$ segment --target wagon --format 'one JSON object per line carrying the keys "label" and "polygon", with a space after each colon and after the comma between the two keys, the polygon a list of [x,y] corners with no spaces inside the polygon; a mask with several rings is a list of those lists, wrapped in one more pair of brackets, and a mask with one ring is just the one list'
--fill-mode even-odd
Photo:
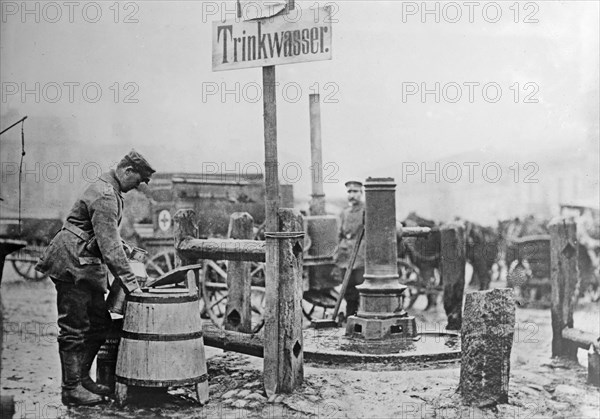
{"label": "wagon", "polygon": [[[149,277],[158,277],[174,269],[176,264],[173,242],[173,217],[178,209],[193,209],[198,217],[198,238],[227,238],[230,215],[235,212],[247,212],[254,218],[254,239],[263,240],[265,213],[265,189],[262,174],[216,174],[156,173],[148,186],[147,199],[151,223],[134,223],[135,232],[139,240],[138,245],[148,251],[149,256],[145,266]],[[303,312],[308,320],[318,315],[325,317],[335,305],[338,295],[334,288],[340,283],[333,274],[333,257],[337,243],[337,219],[332,216],[305,217],[305,229],[307,233],[305,241],[304,266],[304,287]],[[226,281],[228,261],[203,260],[197,262],[203,265],[200,288],[203,305],[203,317],[211,319],[216,325],[221,325],[225,311],[227,299]],[[253,327],[257,331],[262,325],[262,314],[264,306],[264,292],[265,276],[264,263],[251,262]],[[293,189],[291,185],[280,185],[280,207],[293,207]]]}
{"label": "wagon", "polygon": [[543,306],[549,306],[551,299],[550,257],[551,253],[549,235],[533,235],[519,238],[510,243],[508,247],[506,258],[507,265],[509,269],[507,277],[507,286],[513,288],[522,305],[533,304],[537,304]]}
{"label": "wagon", "polygon": [[600,301],[600,209],[598,205],[598,200],[592,200],[585,202],[573,202],[561,204],[560,209],[561,216],[571,216],[575,218],[577,225],[578,251],[579,255],[578,263],[580,279],[580,298],[586,295],[594,302]]}
{"label": "wagon", "polygon": [[0,219],[0,237],[7,239],[18,239],[26,242],[26,246],[17,251],[10,254],[6,257],[6,261],[11,263],[14,269],[18,275],[27,280],[36,281],[40,281],[48,277],[34,269],[35,265],[52,238],[55,234],[62,227],[62,223],[60,219],[48,218],[32,218],[30,217],[21,219],[21,231],[19,231],[19,219],[16,217],[5,216]]}

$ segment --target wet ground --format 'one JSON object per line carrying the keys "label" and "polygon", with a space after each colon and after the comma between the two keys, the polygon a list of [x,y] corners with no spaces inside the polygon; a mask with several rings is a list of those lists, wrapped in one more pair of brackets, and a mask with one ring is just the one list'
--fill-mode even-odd
{"label": "wet ground", "polygon": [[[116,417],[130,418],[137,417],[260,418],[301,417],[338,418],[351,417],[404,418],[556,418],[600,418],[600,390],[587,384],[586,353],[580,349],[580,364],[550,359],[551,330],[549,309],[517,309],[517,326],[511,360],[511,373],[509,403],[483,409],[463,406],[455,391],[458,385],[460,366],[457,362],[430,365],[426,363],[391,371],[389,365],[368,363],[354,365],[305,363],[305,384],[295,393],[268,400],[263,393],[261,383],[262,359],[206,347],[211,401],[204,407],[197,405],[192,387],[172,388],[168,392],[145,389],[132,396],[129,404],[122,409],[110,401],[101,406],[86,408],[66,408],[60,404],[60,372],[56,339],[57,332],[54,288],[49,281],[34,283],[20,279],[6,266],[1,291],[5,312],[1,381],[2,395],[13,395],[16,402],[16,418],[51,418],[60,417],[93,418]],[[425,302],[423,297],[409,313],[415,316],[420,331],[435,333],[443,330],[445,318],[441,304],[434,310],[422,312]],[[600,334],[600,312],[597,304],[582,303],[575,313],[575,326]]]}

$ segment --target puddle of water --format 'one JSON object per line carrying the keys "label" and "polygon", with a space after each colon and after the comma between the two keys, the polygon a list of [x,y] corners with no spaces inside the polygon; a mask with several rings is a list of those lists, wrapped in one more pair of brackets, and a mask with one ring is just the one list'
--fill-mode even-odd
{"label": "puddle of water", "polygon": [[[309,346],[315,346],[318,351],[339,351],[351,353],[374,355],[403,354],[409,356],[414,355],[437,354],[458,351],[460,350],[460,336],[452,333],[447,333],[427,332],[418,334],[415,338],[398,338],[391,340],[364,340],[345,336],[345,329],[316,330],[307,338],[310,342]],[[305,335],[305,344],[309,343]]]}
{"label": "puddle of water", "polygon": [[342,342],[339,348],[339,350],[357,352],[363,354],[391,354],[400,353],[409,355],[424,354],[435,354],[458,350],[460,347],[460,340],[459,336],[440,334],[435,334],[435,336],[429,335],[417,335],[416,340],[410,339],[402,339],[390,341],[367,341],[356,339],[346,338],[347,342]]}

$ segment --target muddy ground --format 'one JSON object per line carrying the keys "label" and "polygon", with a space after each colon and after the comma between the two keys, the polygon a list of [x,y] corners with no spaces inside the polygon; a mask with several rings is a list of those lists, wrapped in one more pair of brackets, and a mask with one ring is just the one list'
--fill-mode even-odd
{"label": "muddy ground", "polygon": [[[512,353],[509,403],[482,409],[462,405],[456,392],[461,365],[454,363],[433,369],[425,368],[391,371],[384,365],[358,365],[353,368],[305,364],[305,384],[294,394],[267,400],[261,388],[262,359],[206,347],[211,401],[204,407],[196,405],[192,388],[170,388],[168,393],[144,392],[133,395],[130,403],[124,408],[117,407],[114,402],[90,408],[66,408],[60,404],[60,369],[57,351],[55,293],[52,283],[48,280],[39,283],[27,282],[17,277],[10,267],[6,265],[1,290],[5,316],[1,379],[2,395],[13,395],[16,402],[15,418],[45,418],[68,417],[94,418],[115,417],[186,417],[213,418],[295,417],[342,418],[348,417],[385,418],[600,418],[600,390],[586,384],[587,370],[587,354],[580,349],[579,364],[550,358],[551,330],[549,309],[517,308],[517,330]],[[600,334],[600,313],[598,304],[582,302],[575,313],[575,326]],[[439,330],[445,323],[441,303],[436,310],[422,312],[425,302],[422,296],[411,312],[424,330]]]}

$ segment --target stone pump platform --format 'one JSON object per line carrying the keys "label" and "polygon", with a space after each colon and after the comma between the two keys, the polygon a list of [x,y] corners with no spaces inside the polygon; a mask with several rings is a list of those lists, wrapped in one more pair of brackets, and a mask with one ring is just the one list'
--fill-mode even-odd
{"label": "stone pump platform", "polygon": [[[366,251],[365,282],[358,287],[360,296],[358,314],[349,317],[346,328],[331,327],[303,329],[304,362],[330,367],[338,365],[348,368],[364,368],[366,364],[374,364],[374,368],[409,369],[412,365],[421,368],[437,367],[440,363],[457,362],[461,356],[459,333],[452,332],[419,332],[414,316],[410,316],[403,310],[403,296],[406,286],[400,284],[397,268],[397,231],[395,215],[395,184],[392,178],[370,178],[365,182],[366,200],[365,229]],[[204,329],[205,343],[209,345],[262,357],[264,353],[263,338],[259,335],[249,335],[235,334],[209,327]],[[405,228],[399,236],[426,236],[430,230],[425,228]]]}
{"label": "stone pump platform", "polygon": [[[453,365],[459,362],[461,357],[461,339],[458,333],[449,331],[433,332],[417,332],[416,336],[406,339],[398,338],[390,340],[366,340],[345,336],[345,328],[332,328],[314,329],[303,329],[303,350],[304,362],[316,367],[333,367],[384,370],[402,370],[436,368],[449,364]],[[222,330],[207,322],[203,327],[204,341],[205,345],[258,357],[264,357],[264,344],[262,334],[246,334]]]}
{"label": "stone pump platform", "polygon": [[[344,334],[342,329],[335,329],[327,332],[317,331],[305,341],[305,357],[310,360],[311,342],[319,342],[313,355],[316,360],[334,359],[338,362],[382,362],[395,364],[420,363],[460,359],[460,342],[459,335],[455,333],[418,333],[416,320],[403,309],[404,298],[403,294],[407,287],[399,282],[397,263],[397,245],[396,208],[395,199],[396,185],[393,178],[368,178],[364,184],[366,205],[365,212],[365,234],[366,254],[364,283],[358,286],[359,296],[359,307],[357,315],[349,316]],[[417,229],[409,235],[418,236],[427,235],[430,231]]]}

